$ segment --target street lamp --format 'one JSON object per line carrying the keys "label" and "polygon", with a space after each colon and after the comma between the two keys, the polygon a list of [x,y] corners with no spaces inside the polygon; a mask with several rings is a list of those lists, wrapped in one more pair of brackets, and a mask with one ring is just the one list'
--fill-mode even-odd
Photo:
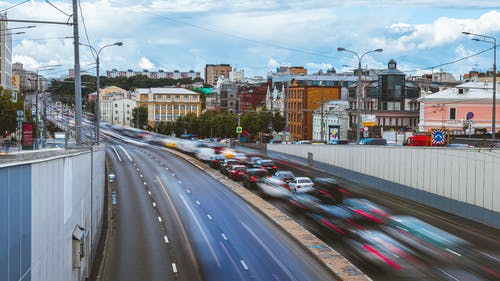
{"label": "street lamp", "polygon": [[355,55],[358,59],[358,75],[357,96],[357,116],[356,141],[359,145],[360,139],[361,117],[361,95],[362,97],[361,88],[361,63],[363,56],[364,56],[369,53],[376,52],[383,52],[383,49],[378,49],[367,51],[360,56],[355,52],[338,46],[337,51],[341,52],[343,51],[351,53]]}
{"label": "street lamp", "polygon": [[100,127],[100,107],[99,103],[100,95],[100,84],[99,61],[99,56],[102,50],[108,47],[115,46],[121,46],[124,44],[121,42],[114,42],[116,43],[106,45],[97,50],[93,47],[90,45],[79,43],[80,45],[88,47],[91,49],[96,58],[96,96],[94,113],[96,125],[95,123],[96,128],[95,131],[96,140],[96,144],[99,145]]}
{"label": "street lamp", "polygon": [[[36,122],[35,128],[36,126],[36,136],[37,140],[35,143],[36,148],[38,148],[38,141],[41,137],[40,135],[41,131],[39,129],[40,122],[39,121],[38,102],[39,104],[39,80],[40,82],[39,75],[39,71],[42,70],[51,70],[55,67],[62,66],[59,64],[55,65],[50,65],[40,66],[36,68],[36,92],[37,90],[36,97]],[[44,124],[44,131],[46,135],[45,126],[45,122]],[[44,102],[45,104],[45,99]],[[44,108],[45,110],[45,105]],[[44,117],[45,119],[45,114]]]}
{"label": "street lamp", "polygon": [[492,139],[491,137],[492,144],[494,144],[496,140],[496,135],[495,137],[496,131],[496,74],[497,76],[496,69],[496,38],[494,37],[478,34],[476,34],[468,32],[462,32],[463,34],[476,36],[481,38],[471,38],[473,39],[471,40],[484,42],[493,44],[494,57],[493,64],[493,82],[492,113]]}

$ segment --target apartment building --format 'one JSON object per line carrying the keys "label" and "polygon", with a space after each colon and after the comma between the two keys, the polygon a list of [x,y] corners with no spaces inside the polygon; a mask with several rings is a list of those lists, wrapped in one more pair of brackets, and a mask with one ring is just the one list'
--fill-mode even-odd
{"label": "apartment building", "polygon": [[232,67],[228,64],[207,64],[205,67],[205,83],[215,86],[220,77],[229,78],[230,71],[231,73],[232,71]]}
{"label": "apartment building", "polygon": [[[2,35],[0,38],[0,85],[5,89],[12,89],[12,55],[11,51],[12,47],[12,39],[10,33],[8,30],[8,26],[7,21],[0,21],[0,28],[2,31]],[[7,13],[0,13],[0,19],[7,20]]]}
{"label": "apartment building", "polygon": [[138,75],[143,75],[151,79],[178,79],[189,78],[194,79],[201,78],[200,72],[195,72],[194,70],[190,70],[186,72],[181,71],[177,70],[171,71],[166,71],[162,70],[154,71],[144,70],[140,71],[136,71],[129,69],[126,71],[120,71],[116,69],[106,71],[106,77],[111,78],[121,77],[125,77],[129,78]]}
{"label": "apartment building", "polygon": [[201,101],[199,95],[199,93],[182,88],[151,88],[147,89],[141,88],[135,90],[134,96],[138,99],[137,102],[138,106],[145,106],[148,111],[148,125],[154,127],[161,122],[175,122],[180,117],[192,113],[196,114],[196,116],[200,116],[201,112]]}

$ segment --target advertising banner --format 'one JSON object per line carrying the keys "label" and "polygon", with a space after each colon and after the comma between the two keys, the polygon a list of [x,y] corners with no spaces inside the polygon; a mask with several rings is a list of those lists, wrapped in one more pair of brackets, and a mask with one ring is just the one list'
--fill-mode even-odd
{"label": "advertising banner", "polygon": [[33,125],[30,123],[23,123],[22,128],[22,146],[25,147],[32,147],[33,145]]}

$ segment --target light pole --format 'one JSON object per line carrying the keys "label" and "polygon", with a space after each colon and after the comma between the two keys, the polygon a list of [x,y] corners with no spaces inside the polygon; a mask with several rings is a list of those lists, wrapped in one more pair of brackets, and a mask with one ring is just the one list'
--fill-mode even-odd
{"label": "light pole", "polygon": [[478,34],[476,34],[468,32],[462,32],[463,34],[476,36],[481,38],[471,38],[473,39],[471,40],[484,42],[493,44],[494,57],[493,64],[493,86],[492,109],[492,139],[491,137],[492,144],[494,144],[496,140],[496,135],[495,137],[496,131],[496,74],[497,76],[496,69],[496,38],[494,37]]}
{"label": "light pole", "polygon": [[[39,118],[39,108],[38,110],[39,102],[39,82],[40,84],[39,71],[42,70],[51,70],[55,68],[55,67],[62,66],[59,64],[55,64],[57,65],[50,65],[40,66],[36,68],[36,118],[35,122],[36,132],[36,136],[37,140],[35,143],[36,148],[39,148],[38,143],[41,131],[39,128],[40,123]],[[46,125],[44,123],[44,129]],[[44,115],[44,119],[45,121],[45,117]]]}
{"label": "light pole", "polygon": [[359,145],[360,139],[361,117],[361,95],[362,97],[361,88],[361,63],[363,56],[364,56],[369,53],[376,52],[383,52],[383,49],[378,49],[367,51],[360,56],[355,52],[338,46],[337,51],[341,52],[342,51],[348,52],[354,54],[358,59],[358,75],[357,96],[357,112],[356,137],[356,141]]}
{"label": "light pole", "polygon": [[90,45],[80,43],[80,45],[88,47],[92,50],[96,58],[96,95],[94,112],[95,124],[96,129],[95,130],[96,144],[99,145],[100,127],[100,107],[99,103],[100,95],[100,76],[99,67],[100,63],[99,60],[99,56],[102,50],[108,47],[115,46],[121,46],[124,44],[121,42],[114,42],[116,43],[106,45],[97,50],[93,47]]}

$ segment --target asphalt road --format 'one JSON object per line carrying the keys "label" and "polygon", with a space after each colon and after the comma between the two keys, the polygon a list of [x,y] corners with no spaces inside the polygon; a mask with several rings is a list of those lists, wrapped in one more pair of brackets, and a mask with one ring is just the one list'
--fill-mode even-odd
{"label": "asphalt road", "polygon": [[110,258],[110,280],[270,280],[332,280],[330,273],[293,241],[265,218],[253,209],[219,182],[190,164],[172,154],[153,146],[130,144],[107,138],[106,143],[107,157],[116,176],[115,186],[117,193],[115,209],[114,236]]}

